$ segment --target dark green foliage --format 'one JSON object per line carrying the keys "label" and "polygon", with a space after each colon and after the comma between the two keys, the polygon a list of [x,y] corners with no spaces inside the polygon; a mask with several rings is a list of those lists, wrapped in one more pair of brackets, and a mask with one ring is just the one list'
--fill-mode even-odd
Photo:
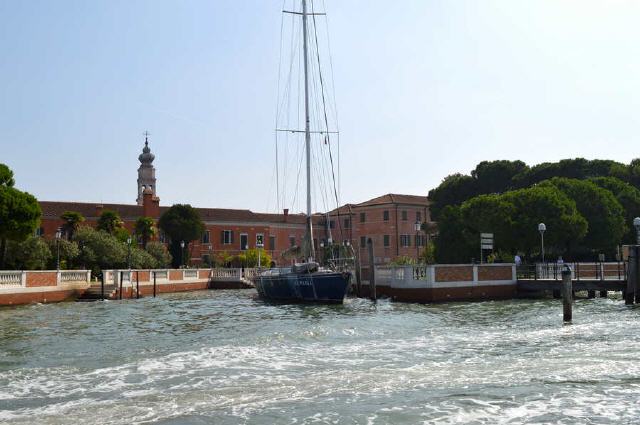
{"label": "dark green foliage", "polygon": [[438,187],[429,191],[430,211],[432,219],[437,221],[441,220],[440,214],[443,208],[450,205],[457,205],[470,198],[477,195],[476,180],[472,177],[458,173],[446,177]]}
{"label": "dark green foliage", "polygon": [[19,270],[42,270],[47,268],[52,258],[52,253],[48,245],[45,240],[39,237],[32,236],[21,242],[16,242],[12,241],[8,243],[6,263],[8,269]]}
{"label": "dark green foliage", "polygon": [[153,268],[165,268],[171,266],[172,258],[165,245],[159,242],[152,241],[147,243],[145,250],[155,259],[156,264]]}
{"label": "dark green foliage", "polygon": [[481,194],[502,193],[512,188],[512,179],[517,175],[524,172],[529,168],[524,162],[520,161],[497,160],[495,161],[484,161],[479,163],[471,173],[471,175],[476,181],[477,194]]}
{"label": "dark green foliage", "polygon": [[552,185],[558,188],[576,203],[577,210],[586,220],[588,224],[588,231],[581,243],[566,247],[576,255],[584,255],[604,253],[611,257],[615,255],[616,248],[620,243],[624,234],[628,230],[625,224],[624,209],[610,191],[602,188],[590,181],[562,178],[554,178],[550,180],[540,183],[540,186]]}
{"label": "dark green foliage", "polygon": [[590,180],[597,185],[612,192],[625,211],[625,217],[624,221],[627,226],[627,231],[623,237],[622,244],[632,244],[636,242],[636,233],[632,223],[634,218],[640,216],[640,190],[633,186],[619,179],[612,177],[597,177]]}
{"label": "dark green foliage", "polygon": [[120,229],[122,229],[124,224],[118,213],[114,211],[108,210],[104,210],[99,218],[97,222],[97,229],[113,235]]}
{"label": "dark green foliage", "polygon": [[[170,247],[170,251],[173,258],[173,267],[179,267],[181,263],[186,264],[189,256],[189,251],[188,246],[190,241],[195,240],[200,238],[205,229],[205,226],[196,210],[188,204],[176,204],[167,210],[159,219],[158,226],[171,240]],[[186,244],[183,250],[180,245],[181,240]]]}
{"label": "dark green foliage", "polygon": [[51,253],[51,257],[48,266],[49,269],[56,269],[57,263],[58,248],[59,248],[60,258],[60,269],[69,269],[78,268],[82,265],[77,263],[78,258],[80,254],[79,246],[76,242],[63,239],[50,239],[46,241]]}
{"label": "dark green foliage", "polygon": [[0,163],[0,186],[11,187],[13,187],[15,183],[12,170],[7,166],[4,164]]}
{"label": "dark green foliage", "polygon": [[460,206],[449,206],[444,208],[439,225],[439,234],[436,240],[436,260],[441,263],[453,263],[468,262],[472,259],[479,260],[480,233],[494,233],[494,243],[496,248],[505,254],[513,255],[520,252],[530,256],[539,251],[540,239],[537,228],[539,222],[545,222],[549,229],[555,229],[546,235],[546,245],[549,252],[563,253],[567,245],[572,241],[582,239],[587,231],[587,222],[578,212],[574,202],[554,186],[543,187],[538,186],[530,188],[507,192],[501,195],[482,195],[465,202]]}
{"label": "dark green foliage", "polygon": [[82,226],[77,231],[75,237],[75,241],[83,246],[81,261],[89,267],[95,274],[99,273],[101,269],[126,268],[127,246],[112,235],[102,230],[97,230],[87,226]]}
{"label": "dark green foliage", "polygon": [[156,229],[155,224],[153,219],[149,217],[140,217],[136,220],[135,227],[135,234],[141,237],[143,246],[146,248],[148,241],[155,235]]}
{"label": "dark green foliage", "polygon": [[78,228],[81,223],[85,221],[84,217],[81,213],[73,211],[66,211],[60,217],[64,222],[62,229],[66,236],[68,240],[72,240],[75,232]]}
{"label": "dark green foliage", "polygon": [[20,191],[14,187],[13,172],[5,165],[0,163],[0,270],[5,267],[4,263],[7,245],[7,241],[14,241],[18,242],[23,241],[33,234],[39,223],[41,215],[41,209],[39,204],[35,197],[26,192]]}

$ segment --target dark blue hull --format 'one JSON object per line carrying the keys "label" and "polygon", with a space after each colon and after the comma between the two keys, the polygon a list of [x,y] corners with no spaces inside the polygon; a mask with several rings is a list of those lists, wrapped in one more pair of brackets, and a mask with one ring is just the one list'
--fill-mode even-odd
{"label": "dark blue hull", "polygon": [[347,272],[321,272],[303,273],[288,273],[274,276],[262,275],[257,277],[255,283],[258,293],[263,299],[283,302],[342,303],[348,291],[351,275]]}

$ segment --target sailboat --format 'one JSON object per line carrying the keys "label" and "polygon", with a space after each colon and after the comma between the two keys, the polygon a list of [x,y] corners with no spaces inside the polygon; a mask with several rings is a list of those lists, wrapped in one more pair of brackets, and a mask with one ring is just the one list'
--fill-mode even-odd
{"label": "sailboat", "polygon": [[309,59],[308,32],[308,17],[320,14],[307,11],[307,0],[301,0],[302,4],[301,11],[282,11],[301,17],[302,21],[303,48],[304,88],[304,117],[305,121],[304,136],[306,175],[306,219],[305,234],[302,248],[304,261],[285,268],[273,268],[259,274],[254,282],[260,297],[267,300],[296,303],[308,302],[317,303],[343,303],[349,288],[352,273],[346,270],[339,270],[334,266],[321,267],[315,258],[315,251],[313,233],[311,179],[311,139],[309,94]]}

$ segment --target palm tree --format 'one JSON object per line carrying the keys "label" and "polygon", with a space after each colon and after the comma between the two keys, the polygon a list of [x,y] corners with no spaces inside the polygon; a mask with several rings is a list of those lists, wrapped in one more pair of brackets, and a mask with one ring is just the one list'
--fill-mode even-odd
{"label": "palm tree", "polygon": [[114,235],[118,229],[123,228],[124,224],[117,212],[109,210],[104,210],[99,218],[97,222],[97,229],[102,230],[110,234]]}
{"label": "palm tree", "polygon": [[142,240],[143,246],[145,248],[150,239],[156,234],[156,229],[155,224],[153,219],[149,217],[140,217],[136,220],[135,227],[135,233],[140,236]]}
{"label": "palm tree", "polygon": [[85,221],[85,217],[81,213],[73,211],[65,211],[60,217],[64,222],[62,226],[62,229],[66,235],[68,240],[72,240],[74,235],[78,228],[80,224]]}

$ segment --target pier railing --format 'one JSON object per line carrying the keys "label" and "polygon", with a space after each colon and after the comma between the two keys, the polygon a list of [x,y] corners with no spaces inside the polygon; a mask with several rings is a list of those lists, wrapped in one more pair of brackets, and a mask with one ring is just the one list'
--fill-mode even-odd
{"label": "pier railing", "polygon": [[20,287],[24,285],[22,280],[23,276],[23,271],[0,271],[0,288],[7,288]]}
{"label": "pier railing", "polygon": [[412,288],[465,285],[472,285],[480,283],[511,284],[516,284],[516,269],[515,264],[467,264],[447,265],[443,264],[427,265],[375,266],[375,281],[376,285],[404,288]]}
{"label": "pier railing", "polygon": [[562,271],[566,265],[571,271],[571,278],[576,281],[585,280],[614,280],[623,281],[627,279],[628,271],[628,263],[623,261],[618,262],[586,262],[582,263],[578,262],[562,263],[540,263],[528,265],[522,265],[517,267],[517,273],[518,279],[527,280],[562,280]]}
{"label": "pier railing", "polygon": [[13,288],[42,287],[42,286],[51,287],[64,285],[83,284],[89,284],[91,277],[91,272],[86,270],[32,270],[30,271],[0,271],[0,289]]}

